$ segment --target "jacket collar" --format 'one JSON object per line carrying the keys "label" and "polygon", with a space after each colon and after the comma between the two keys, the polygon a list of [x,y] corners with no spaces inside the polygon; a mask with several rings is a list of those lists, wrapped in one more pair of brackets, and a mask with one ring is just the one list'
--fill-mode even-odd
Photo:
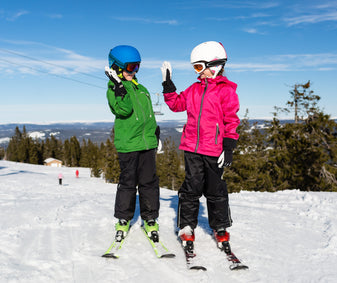
{"label": "jacket collar", "polygon": [[207,83],[211,84],[214,83],[227,82],[230,81],[226,78],[228,77],[222,76],[218,76],[214,78],[201,79],[200,76],[197,79],[203,84],[205,84],[207,79]]}
{"label": "jacket collar", "polygon": [[[237,86],[237,84],[229,80],[228,80],[226,76],[222,76],[220,75],[213,79],[214,78],[207,78],[207,83],[210,84],[220,84],[222,83],[229,84],[232,88],[236,90]],[[198,80],[202,83],[200,84],[205,85],[206,83],[206,79],[201,79],[199,75]]]}

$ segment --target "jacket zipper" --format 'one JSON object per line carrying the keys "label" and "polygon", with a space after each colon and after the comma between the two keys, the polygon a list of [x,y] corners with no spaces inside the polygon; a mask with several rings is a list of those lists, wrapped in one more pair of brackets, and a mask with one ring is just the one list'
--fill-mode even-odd
{"label": "jacket zipper", "polygon": [[200,108],[198,120],[197,131],[197,141],[195,151],[196,154],[199,145],[200,133],[200,123],[202,110],[203,106],[203,102],[205,94],[207,90],[208,84],[207,79],[205,79],[205,83],[206,85],[202,96]]}
{"label": "jacket zipper", "polygon": [[[137,100],[138,105],[139,104],[138,99],[136,93],[136,91],[133,85],[132,86],[132,90],[133,88],[135,100]],[[135,114],[137,122],[139,120],[138,113],[134,110],[133,110]]]}
{"label": "jacket zipper", "polygon": [[[144,116],[146,116],[143,109],[138,97],[137,93],[134,86],[133,87],[133,88],[136,100],[143,115],[143,122],[142,137],[146,147],[146,149],[149,149],[149,147],[146,141],[144,133],[145,133],[145,121],[146,117]],[[136,118],[138,121],[138,118],[136,114]]]}
{"label": "jacket zipper", "polygon": [[147,99],[149,111],[150,113],[149,117],[152,118],[152,106],[151,108],[152,104],[151,99],[150,100],[150,95],[147,93],[145,93],[148,99]]}
{"label": "jacket zipper", "polygon": [[220,124],[216,123],[216,133],[215,140],[215,144],[218,144],[217,137],[218,139],[219,129],[219,125]]}

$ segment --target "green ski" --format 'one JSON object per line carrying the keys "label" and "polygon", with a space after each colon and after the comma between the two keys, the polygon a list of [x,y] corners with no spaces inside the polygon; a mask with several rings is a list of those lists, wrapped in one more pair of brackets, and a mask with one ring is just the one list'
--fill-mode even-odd
{"label": "green ski", "polygon": [[144,233],[149,241],[155,253],[158,258],[171,258],[175,257],[175,254],[170,252],[168,248],[164,245],[162,241],[157,238],[156,237],[156,241],[155,241],[149,237],[143,226],[142,229],[144,232]]}

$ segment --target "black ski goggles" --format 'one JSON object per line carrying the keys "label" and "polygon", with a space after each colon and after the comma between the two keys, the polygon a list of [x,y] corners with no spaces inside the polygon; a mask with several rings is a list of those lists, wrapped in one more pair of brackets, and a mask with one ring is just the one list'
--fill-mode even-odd
{"label": "black ski goggles", "polygon": [[135,72],[139,72],[138,71],[140,67],[140,62],[133,62],[131,63],[126,63],[125,66],[124,70],[128,73],[131,74]]}

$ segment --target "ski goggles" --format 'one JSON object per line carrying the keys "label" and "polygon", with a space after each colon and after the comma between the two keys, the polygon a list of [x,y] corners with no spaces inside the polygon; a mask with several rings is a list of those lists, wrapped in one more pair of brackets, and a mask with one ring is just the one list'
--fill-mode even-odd
{"label": "ski goggles", "polygon": [[140,66],[140,62],[135,62],[131,63],[127,63],[125,66],[124,70],[129,73],[132,74],[130,73],[138,72]]}
{"label": "ski goggles", "polygon": [[193,67],[196,72],[199,73],[203,72],[206,68],[222,65],[226,65],[225,64],[227,60],[228,59],[218,59],[220,60],[216,60],[209,62],[201,61],[193,63]]}
{"label": "ski goggles", "polygon": [[206,68],[206,63],[204,62],[197,62],[193,64],[193,67],[196,72],[199,73],[203,72],[207,67]]}

